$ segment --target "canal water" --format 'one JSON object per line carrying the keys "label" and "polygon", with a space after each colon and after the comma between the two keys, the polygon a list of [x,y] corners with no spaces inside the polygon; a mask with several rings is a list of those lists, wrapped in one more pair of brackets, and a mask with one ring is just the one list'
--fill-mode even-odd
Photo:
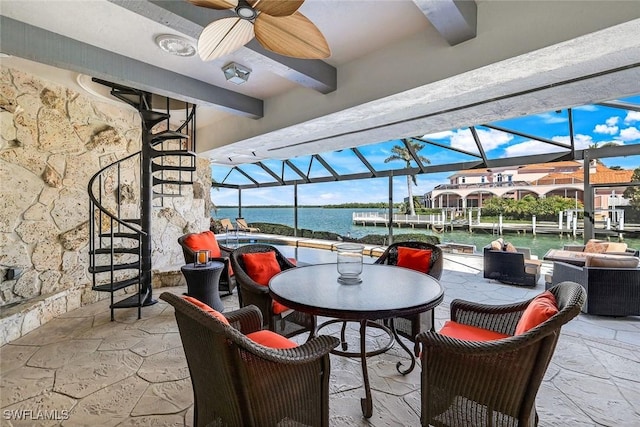
{"label": "canal water", "polygon": [[[315,207],[299,207],[298,214],[298,228],[308,229],[316,231],[330,231],[344,236],[361,237],[371,234],[387,235],[387,228],[381,226],[375,227],[371,226],[363,227],[352,223],[352,212],[383,212],[379,209],[338,209]],[[540,234],[534,236],[530,233],[524,234],[509,233],[504,235],[505,240],[509,241],[518,247],[529,247],[532,253],[540,258],[550,249],[558,249],[567,244],[582,244],[583,239],[579,235],[575,240],[572,235]],[[481,252],[483,247],[500,236],[494,235],[489,231],[476,231],[472,233],[462,230],[447,231],[443,233],[438,233],[424,229],[399,228],[395,227],[392,231],[394,235],[405,233],[419,233],[439,236],[441,243],[453,243],[475,245],[476,251]],[[294,223],[294,211],[292,207],[252,207],[242,209],[242,215],[248,223],[259,222],[287,225],[293,227]],[[238,208],[220,208],[211,213],[213,218],[229,218],[233,221],[238,215]],[[631,247],[640,249],[640,238],[626,238],[625,242]]]}

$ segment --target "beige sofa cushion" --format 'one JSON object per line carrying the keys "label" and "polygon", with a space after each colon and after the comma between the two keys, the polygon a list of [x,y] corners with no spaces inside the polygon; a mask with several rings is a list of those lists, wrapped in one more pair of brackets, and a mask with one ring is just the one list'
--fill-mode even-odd
{"label": "beige sofa cushion", "polygon": [[493,250],[502,251],[504,242],[502,238],[499,238],[499,239],[492,241],[490,245],[492,251]]}
{"label": "beige sofa cushion", "polygon": [[627,247],[627,243],[613,242],[609,242],[607,247],[606,252],[613,252],[622,253],[626,251]]}
{"label": "beige sofa cushion", "polygon": [[584,248],[583,252],[588,253],[604,253],[606,252],[608,247],[608,243],[606,242],[602,242],[593,240],[589,240],[586,244]]}
{"label": "beige sofa cushion", "polygon": [[640,259],[635,257],[625,257],[613,258],[594,256],[586,258],[585,267],[595,267],[618,268],[637,268],[639,264]]}

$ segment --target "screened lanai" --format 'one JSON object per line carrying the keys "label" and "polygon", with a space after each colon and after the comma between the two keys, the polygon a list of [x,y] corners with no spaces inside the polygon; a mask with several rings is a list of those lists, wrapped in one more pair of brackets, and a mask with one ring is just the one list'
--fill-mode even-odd
{"label": "screened lanai", "polygon": [[[594,104],[562,109],[439,132],[327,152],[323,152],[318,144],[318,152],[287,159],[271,159],[234,165],[212,164],[213,187],[237,192],[238,215],[242,216],[243,196],[255,189],[284,186],[294,186],[292,200],[288,203],[298,207],[297,185],[387,178],[389,209],[392,209],[394,178],[410,175],[424,176],[433,175],[445,181],[448,174],[462,170],[496,168],[573,160],[588,162],[594,160],[607,159],[607,163],[623,169],[634,169],[640,166],[640,95],[630,97]],[[584,182],[585,219],[592,219],[594,186],[589,181],[589,168],[585,168]],[[592,234],[593,222],[586,220],[585,225],[585,237]],[[640,185],[637,181],[611,184]]]}

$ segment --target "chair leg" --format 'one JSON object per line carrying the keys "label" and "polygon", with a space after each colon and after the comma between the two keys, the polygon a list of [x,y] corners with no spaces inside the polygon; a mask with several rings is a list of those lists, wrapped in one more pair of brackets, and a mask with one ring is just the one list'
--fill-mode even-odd
{"label": "chair leg", "polygon": [[346,329],[347,323],[346,321],[342,323],[341,331],[340,335],[341,343],[342,350],[345,351],[348,349],[348,345],[346,339]]}

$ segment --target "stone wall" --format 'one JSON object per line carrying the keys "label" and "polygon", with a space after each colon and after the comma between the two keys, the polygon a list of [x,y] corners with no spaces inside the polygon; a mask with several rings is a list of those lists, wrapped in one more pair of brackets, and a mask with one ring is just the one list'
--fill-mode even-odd
{"label": "stone wall", "polygon": [[[2,308],[0,345],[15,339],[56,316],[109,295],[91,291],[91,277],[88,272],[88,180],[101,168],[141,149],[141,123],[138,113],[132,107],[97,101],[85,95],[18,70],[1,67],[0,72],[0,190],[0,304]],[[209,229],[211,176],[208,161],[199,158],[196,184],[182,188],[184,197],[165,199],[163,207],[154,209],[153,236],[153,254],[154,286],[161,286],[163,276],[173,285],[182,278],[177,267],[183,263],[182,253],[176,241],[183,233]],[[131,173],[132,181],[138,180],[137,173]],[[135,188],[140,181],[129,183]]]}

